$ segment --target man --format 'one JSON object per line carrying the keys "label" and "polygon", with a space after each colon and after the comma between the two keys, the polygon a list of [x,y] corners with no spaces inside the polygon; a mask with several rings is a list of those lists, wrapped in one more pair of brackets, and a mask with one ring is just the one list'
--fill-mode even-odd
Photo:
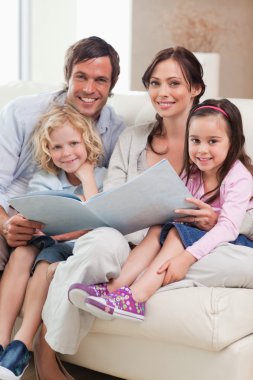
{"label": "man", "polygon": [[0,132],[1,136],[0,145],[1,158],[0,163],[0,270],[3,270],[9,255],[9,247],[15,247],[27,244],[37,228],[41,227],[40,223],[28,221],[20,215],[10,216],[14,213],[8,206],[8,198],[25,193],[27,185],[35,169],[35,164],[32,159],[31,145],[29,141],[34,128],[40,116],[55,102],[60,103],[67,102],[72,104],[81,114],[95,119],[97,129],[101,137],[104,149],[103,166],[107,166],[111,154],[118,137],[124,127],[122,119],[117,116],[111,108],[105,105],[118,78],[120,71],[118,54],[113,47],[98,37],[92,37],[82,40],[71,46],[66,53],[64,72],[66,85],[63,91],[43,94],[27,97],[19,98],[9,103],[2,111],[0,117]]}
{"label": "man", "polygon": [[[32,222],[17,214],[11,215],[13,211],[8,206],[8,198],[25,193],[27,185],[37,166],[33,160],[30,140],[35,126],[41,115],[47,111],[54,103],[63,104],[64,102],[69,103],[85,116],[93,118],[95,127],[100,135],[103,145],[103,156],[101,160],[101,165],[107,167],[114,145],[125,126],[122,118],[116,115],[112,108],[106,105],[109,96],[117,81],[120,72],[119,57],[114,48],[102,39],[94,36],[79,41],[70,47],[66,53],[64,70],[66,84],[63,90],[56,92],[18,98],[8,104],[2,111],[0,117],[0,132],[1,136],[0,145],[0,232],[1,236],[0,247],[0,270],[3,270],[8,259],[10,248],[26,245],[37,229],[41,229],[41,224],[37,222]],[[65,378],[61,363],[56,361],[54,353],[44,341],[46,347],[54,360],[50,370],[50,364],[43,360],[47,367],[46,372],[52,379]],[[8,368],[13,368],[12,378],[16,378],[15,367],[20,372],[20,367],[15,357],[15,363],[8,363]],[[25,363],[26,351],[20,357],[22,372],[28,363]],[[68,238],[75,238],[81,234],[69,233]],[[6,267],[11,267],[11,258]],[[29,269],[27,264],[27,276],[29,276]],[[41,365],[38,357],[38,367]],[[66,240],[66,233],[62,238]]]}

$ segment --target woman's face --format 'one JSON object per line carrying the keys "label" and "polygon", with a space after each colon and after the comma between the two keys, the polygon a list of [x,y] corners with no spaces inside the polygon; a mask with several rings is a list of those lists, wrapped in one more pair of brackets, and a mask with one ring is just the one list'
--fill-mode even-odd
{"label": "woman's face", "polygon": [[172,58],[170,58],[157,64],[150,78],[148,90],[152,103],[157,113],[163,118],[179,117],[186,112],[188,113],[193,104],[194,97],[200,93],[200,89],[190,88],[184,77],[181,69],[178,63]]}

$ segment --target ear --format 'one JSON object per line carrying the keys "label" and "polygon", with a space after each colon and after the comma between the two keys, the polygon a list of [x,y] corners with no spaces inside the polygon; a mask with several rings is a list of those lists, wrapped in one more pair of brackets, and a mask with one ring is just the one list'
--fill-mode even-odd
{"label": "ear", "polygon": [[202,87],[201,89],[201,86],[195,86],[191,88],[191,93],[192,97],[195,97],[199,95],[201,91]]}

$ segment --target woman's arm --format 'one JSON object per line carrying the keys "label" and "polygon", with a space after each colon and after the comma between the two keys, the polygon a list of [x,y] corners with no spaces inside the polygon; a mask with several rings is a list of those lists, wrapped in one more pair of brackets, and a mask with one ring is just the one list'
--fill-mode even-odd
{"label": "woman's arm", "polygon": [[122,184],[137,176],[139,174],[137,165],[140,154],[142,153],[146,146],[148,137],[153,127],[153,123],[145,124],[131,127],[127,127],[124,131],[120,136],[117,142],[110,160],[108,171],[104,183],[104,189],[105,191],[114,187]]}
{"label": "woman's arm", "polygon": [[127,144],[125,137],[126,133],[124,131],[119,138],[116,144],[110,160],[108,170],[104,182],[103,186],[103,190],[105,191],[112,188],[116,186],[124,183],[127,181],[128,165],[128,152],[126,148]]}

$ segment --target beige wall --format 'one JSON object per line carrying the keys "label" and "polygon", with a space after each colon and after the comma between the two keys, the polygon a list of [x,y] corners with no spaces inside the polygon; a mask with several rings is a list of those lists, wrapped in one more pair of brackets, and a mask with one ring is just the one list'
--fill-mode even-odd
{"label": "beige wall", "polygon": [[202,0],[133,0],[132,61],[131,89],[135,90],[142,89],[141,76],[155,53],[164,48],[182,43],[182,35],[185,35],[184,46],[196,51],[194,43],[190,43],[190,39],[194,33],[194,29],[197,28],[197,38],[194,42],[200,42],[201,46],[214,44],[212,50],[220,53],[220,96],[227,97],[253,98],[253,0],[245,0]]}

